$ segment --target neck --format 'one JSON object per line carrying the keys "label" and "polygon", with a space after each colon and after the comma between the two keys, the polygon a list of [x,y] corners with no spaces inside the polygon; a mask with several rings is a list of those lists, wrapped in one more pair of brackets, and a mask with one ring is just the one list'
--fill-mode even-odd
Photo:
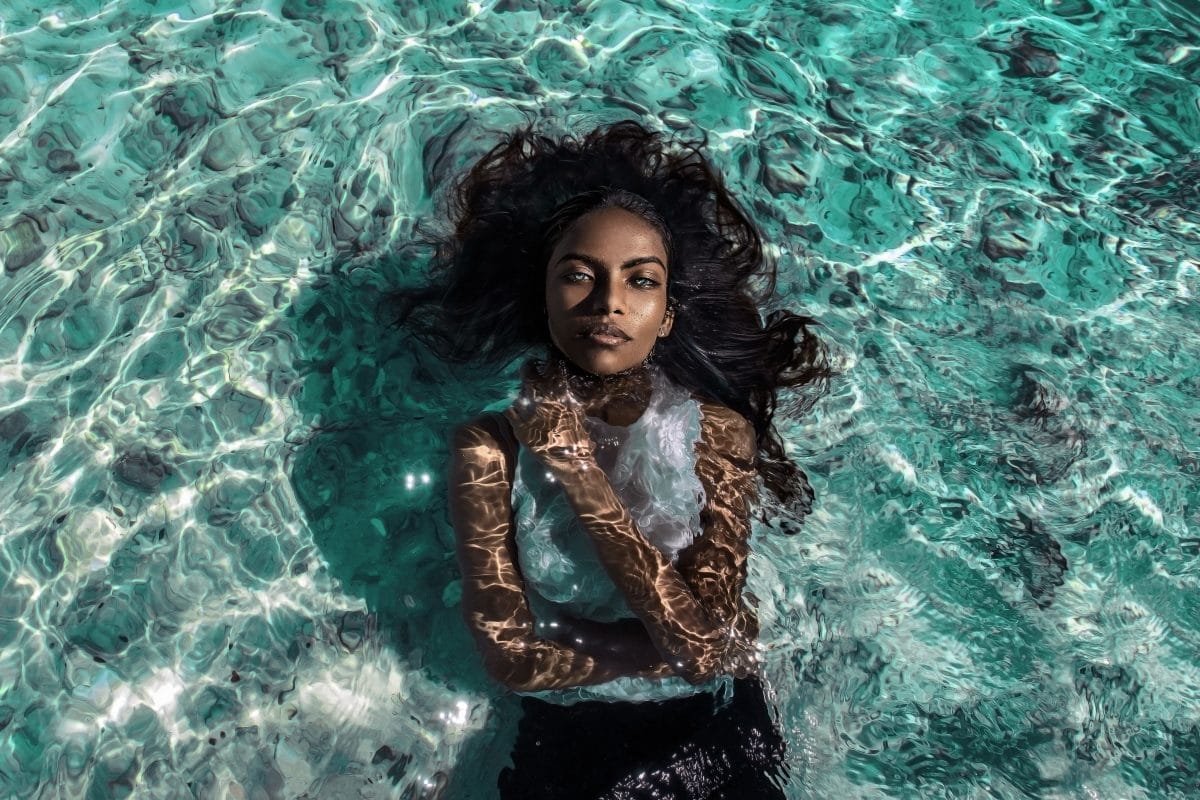
{"label": "neck", "polygon": [[587,415],[599,418],[612,425],[627,425],[639,418],[649,403],[653,384],[653,368],[646,361],[620,372],[607,375],[597,375],[581,369],[552,346],[549,355],[551,362],[558,361],[564,364],[571,392],[584,404]]}

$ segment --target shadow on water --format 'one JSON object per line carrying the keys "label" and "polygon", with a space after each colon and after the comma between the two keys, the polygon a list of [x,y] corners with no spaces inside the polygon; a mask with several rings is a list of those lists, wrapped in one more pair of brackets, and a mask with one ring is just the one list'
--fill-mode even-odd
{"label": "shadow on water", "polygon": [[[361,597],[378,624],[379,635],[400,660],[446,690],[448,711],[459,693],[490,698],[493,712],[487,727],[464,742],[441,798],[493,797],[496,775],[508,758],[519,709],[516,699],[489,681],[460,615],[461,586],[447,506],[448,447],[454,426],[488,408],[499,408],[515,389],[515,379],[479,377],[450,369],[415,340],[378,320],[376,308],[383,291],[397,284],[386,264],[349,270],[341,266],[313,284],[285,314],[296,335],[302,381],[296,405],[317,430],[297,448],[290,477],[322,557],[347,594]],[[403,762],[406,743],[385,742],[391,750]]]}

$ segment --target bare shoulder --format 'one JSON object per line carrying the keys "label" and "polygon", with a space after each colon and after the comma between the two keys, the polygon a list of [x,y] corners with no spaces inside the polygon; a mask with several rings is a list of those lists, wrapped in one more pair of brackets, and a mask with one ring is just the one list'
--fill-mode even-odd
{"label": "bare shoulder", "polygon": [[713,449],[736,459],[749,462],[754,460],[757,450],[757,439],[754,426],[740,413],[724,405],[693,394],[693,398],[699,403],[702,413],[701,440]]}

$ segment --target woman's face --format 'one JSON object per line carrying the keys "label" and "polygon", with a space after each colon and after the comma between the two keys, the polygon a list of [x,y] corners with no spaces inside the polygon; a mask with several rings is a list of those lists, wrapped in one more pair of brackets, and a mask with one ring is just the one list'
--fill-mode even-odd
{"label": "woman's face", "polygon": [[[646,359],[658,338],[669,334],[674,316],[667,308],[667,257],[664,245],[656,229],[638,215],[620,208],[605,208],[586,213],[569,227],[551,254],[546,271],[545,295],[550,337],[559,350],[578,367],[596,375],[610,375],[636,366]],[[595,326],[611,326],[606,331],[595,332]]]}

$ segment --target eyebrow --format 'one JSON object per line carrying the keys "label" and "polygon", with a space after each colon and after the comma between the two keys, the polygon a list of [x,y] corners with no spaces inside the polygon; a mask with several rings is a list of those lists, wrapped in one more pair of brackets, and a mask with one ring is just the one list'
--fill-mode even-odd
{"label": "eyebrow", "polygon": [[[572,260],[576,260],[598,269],[603,267],[603,263],[597,259],[589,255],[576,253],[566,253],[556,262],[560,265],[563,261]],[[666,271],[666,265],[656,256],[651,255],[632,258],[620,265],[620,270],[626,270],[645,263],[656,263]]]}

